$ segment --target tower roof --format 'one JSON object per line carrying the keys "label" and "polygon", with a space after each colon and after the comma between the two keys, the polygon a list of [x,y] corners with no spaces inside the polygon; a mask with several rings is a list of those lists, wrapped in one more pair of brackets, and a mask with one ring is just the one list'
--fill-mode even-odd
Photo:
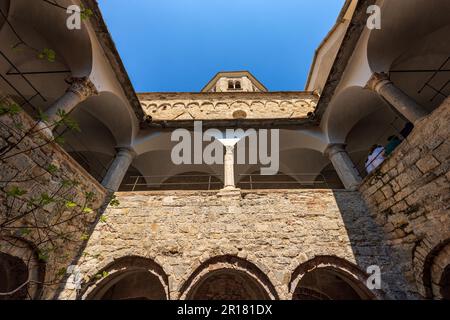
{"label": "tower roof", "polygon": [[268,89],[258,80],[248,71],[223,71],[217,73],[206,85],[201,91],[202,92],[207,92],[211,90],[217,83],[221,78],[239,78],[246,77],[251,81],[253,85],[263,92],[268,92]]}

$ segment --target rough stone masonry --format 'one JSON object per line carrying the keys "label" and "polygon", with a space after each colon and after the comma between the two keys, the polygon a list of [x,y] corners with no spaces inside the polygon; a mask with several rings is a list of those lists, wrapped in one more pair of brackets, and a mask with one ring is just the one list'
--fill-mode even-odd
{"label": "rough stone masonry", "polygon": [[[84,281],[81,292],[87,292],[96,286],[95,281],[87,282],[116,259],[128,256],[146,257],[154,260],[168,276],[167,291],[171,299],[185,298],[181,289],[191,274],[209,259],[219,256],[230,255],[244,259],[255,265],[267,276],[280,299],[291,299],[293,288],[288,288],[294,271],[300,264],[319,256],[331,256],[341,258],[354,264],[364,271],[371,265],[379,265],[382,270],[382,289],[375,293],[378,297],[393,298],[410,298],[408,284],[404,282],[384,242],[381,230],[371,217],[358,192],[323,190],[286,190],[282,191],[252,191],[233,198],[222,198],[214,192],[161,192],[117,193],[120,206],[108,208],[106,212],[107,222],[98,224],[89,241],[79,265]],[[59,298],[74,299],[78,296],[73,287],[68,285]]]}

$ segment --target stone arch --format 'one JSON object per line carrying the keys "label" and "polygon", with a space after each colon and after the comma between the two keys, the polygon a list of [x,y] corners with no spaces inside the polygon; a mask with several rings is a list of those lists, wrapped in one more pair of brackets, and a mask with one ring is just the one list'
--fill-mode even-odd
{"label": "stone arch", "polygon": [[146,104],[143,104],[144,110],[148,111],[152,111],[152,113],[156,113],[158,111],[157,108],[158,110],[158,105],[155,103],[150,103]]}
{"label": "stone arch", "polygon": [[[212,299],[245,300],[271,300],[278,299],[278,293],[267,275],[255,265],[247,260],[235,256],[227,255],[210,258],[200,265],[189,277],[180,288],[179,298],[183,300]],[[208,285],[212,283],[217,283],[213,286]]]}
{"label": "stone arch", "polygon": [[264,102],[264,108],[265,106],[266,110],[271,110],[268,108],[277,109],[279,105],[279,101],[271,100],[269,100]]}
{"label": "stone arch", "polygon": [[[195,171],[196,172],[201,172],[219,177],[223,176],[222,171],[223,169],[221,165],[213,164],[215,165],[202,165],[188,164],[177,166],[172,163],[170,149],[171,145],[170,142],[161,147],[164,149],[157,149],[157,145],[161,142],[167,141],[167,136],[163,139],[154,138],[154,143],[149,142],[145,147],[152,146],[153,151],[146,152],[141,154],[134,160],[133,165],[141,172],[143,176],[152,177],[153,181],[147,180],[148,182],[161,183],[164,179],[182,173]],[[144,148],[140,148],[142,151]]]}
{"label": "stone arch", "polygon": [[[390,78],[394,84],[425,108],[431,111],[438,107],[449,93],[447,72],[438,73],[426,72],[422,70],[436,70],[442,65],[442,69],[447,69],[450,64],[449,58],[450,44],[446,39],[450,31],[450,23],[448,19],[450,12],[450,5],[449,1],[429,0],[412,0],[408,1],[384,1],[381,8],[382,22],[382,30],[373,30],[369,35],[367,47],[367,55],[370,68],[375,72],[389,72]],[[433,75],[431,86],[424,86]],[[443,92],[443,95],[436,92],[436,88]]]}
{"label": "stone arch", "polygon": [[450,237],[443,241],[434,241],[430,238],[425,238],[414,248],[413,259],[413,264],[417,287],[420,294],[427,299],[450,299],[448,294],[450,261]]}
{"label": "stone arch", "polygon": [[[54,27],[58,26],[65,26],[68,14],[64,11],[43,1],[14,0],[16,1],[2,1],[2,11],[8,18],[9,24],[2,22],[3,24],[0,35],[0,45],[2,52],[8,59],[0,58],[0,72],[7,77],[11,86],[5,83],[1,83],[0,90],[7,95],[17,95],[15,88],[20,92],[20,98],[17,102],[24,105],[24,109],[33,116],[37,115],[38,109],[45,111],[59,98],[64,94],[68,87],[66,80],[72,76],[78,78],[90,76],[93,66],[93,46],[88,30],[89,26],[84,21],[81,30],[74,32],[64,27]],[[39,58],[35,50],[42,51],[45,47],[55,52],[55,62]],[[27,75],[27,81],[20,76],[6,76],[7,72],[17,73],[16,68],[24,73],[33,72]],[[58,71],[58,73],[47,73],[47,71]],[[10,26],[14,28],[14,32]]]}
{"label": "stone arch", "polygon": [[[371,30],[368,42],[367,53],[371,69],[378,72],[384,71],[390,67],[393,61],[405,51],[412,44],[429,34],[449,24],[448,17],[450,10],[450,3],[437,0],[404,0],[402,1],[384,1],[381,8],[382,19],[382,30]],[[398,12],[402,12],[401,16]]]}
{"label": "stone arch", "polygon": [[335,143],[345,143],[348,134],[355,125],[361,120],[373,113],[378,111],[382,111],[389,115],[392,113],[391,108],[387,104],[383,103],[375,93],[357,86],[347,88],[339,93],[333,100],[328,107],[322,122],[322,126],[326,134],[328,141]]}
{"label": "stone arch", "polygon": [[109,129],[111,133],[114,137],[117,145],[130,145],[133,139],[139,130],[138,126],[137,119],[134,113],[124,100],[113,92],[104,91],[97,96],[91,97],[77,107],[81,111],[90,113]]}
{"label": "stone arch", "polygon": [[[138,256],[127,256],[116,259],[104,267],[94,274],[89,275],[91,279],[82,292],[79,298],[87,300],[170,300],[169,279],[163,268],[152,259]],[[107,274],[105,277],[97,276]]]}
{"label": "stone arch", "polygon": [[355,299],[370,300],[382,297],[379,292],[375,293],[369,290],[365,284],[368,276],[355,265],[341,258],[334,256],[318,256],[310,260],[299,265],[294,271],[288,284],[288,288],[294,300],[301,300],[303,299],[314,300],[318,299],[323,300],[335,300],[348,299],[353,300]]}
{"label": "stone arch", "polygon": [[186,106],[186,109],[196,108],[200,108],[200,104],[197,102],[188,102]]}
{"label": "stone arch", "polygon": [[[13,291],[23,286],[24,290],[17,290],[17,295],[12,296],[13,299],[39,299],[41,295],[43,287],[43,283],[45,278],[45,265],[39,261],[38,255],[35,247],[27,241],[16,237],[0,237],[0,268],[3,278],[0,285],[1,293],[5,290],[8,292]],[[11,263],[18,267],[18,273],[7,266]],[[1,299],[6,296],[0,296]]]}
{"label": "stone arch", "polygon": [[216,102],[214,106],[214,110],[215,108],[218,112],[228,110],[230,107],[229,103],[223,102]]}
{"label": "stone arch", "polygon": [[299,99],[301,100],[296,100],[294,101],[294,105],[301,107],[310,107],[312,106],[311,102],[308,101],[304,99]]}
{"label": "stone arch", "polygon": [[295,106],[293,102],[292,101],[284,100],[282,102],[281,100],[279,104],[280,108],[284,108],[290,110],[292,110]]}

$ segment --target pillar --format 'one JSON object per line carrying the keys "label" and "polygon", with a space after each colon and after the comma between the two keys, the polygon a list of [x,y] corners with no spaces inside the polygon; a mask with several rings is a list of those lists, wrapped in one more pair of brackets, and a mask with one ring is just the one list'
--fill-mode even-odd
{"label": "pillar", "polygon": [[414,124],[416,122],[428,114],[428,111],[424,107],[420,105],[413,99],[396,86],[389,78],[387,74],[383,73],[374,73],[367,83],[366,88],[370,89],[378,94],[407,119]]}
{"label": "pillar", "polygon": [[121,148],[117,153],[115,158],[102,182],[102,184],[105,188],[111,192],[116,192],[119,188],[135,156],[135,153],[129,149],[125,148]]}
{"label": "pillar", "polygon": [[234,189],[236,188],[235,184],[234,169],[234,149],[235,145],[225,145],[226,151],[224,158],[224,189]]}
{"label": "pillar", "polygon": [[342,144],[335,144],[328,146],[325,152],[328,156],[341,180],[346,189],[356,190],[360,183],[361,183],[362,179],[353,163],[345,149],[345,146]]}
{"label": "pillar", "polygon": [[51,124],[56,121],[58,121],[58,114],[59,110],[65,111],[66,114],[70,113],[76,106],[88,98],[97,94],[98,93],[93,83],[86,77],[81,78],[71,78],[70,81],[71,86],[67,90],[65,94],[61,97],[45,112],[48,117],[47,122]]}

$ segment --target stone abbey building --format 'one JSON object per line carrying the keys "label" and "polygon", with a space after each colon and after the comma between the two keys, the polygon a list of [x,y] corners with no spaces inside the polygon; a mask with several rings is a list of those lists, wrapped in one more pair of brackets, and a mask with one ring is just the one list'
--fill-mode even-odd
{"label": "stone abbey building", "polygon": [[[0,299],[450,299],[450,158],[450,70],[450,2],[437,0],[347,0],[335,24],[316,51],[304,92],[271,92],[248,71],[220,72],[198,92],[135,93],[95,0],[59,0],[57,6],[46,1],[2,0],[0,4],[0,161]],[[364,166],[372,145],[386,145],[388,138],[396,135],[402,143],[369,175]],[[80,30],[68,30],[66,8],[74,4],[89,8]],[[192,150],[184,150],[182,156],[190,161],[175,163],[172,158],[182,135],[192,137]],[[368,7],[375,4],[381,9],[382,29],[367,28]],[[212,163],[196,158],[213,143],[216,157],[225,161]],[[230,145],[217,138],[229,129],[242,133]],[[276,162],[276,174],[266,175],[261,173]],[[265,137],[269,146],[266,154],[259,152]],[[414,127],[408,135],[403,132],[407,126]],[[374,280],[379,274],[380,286]]]}

